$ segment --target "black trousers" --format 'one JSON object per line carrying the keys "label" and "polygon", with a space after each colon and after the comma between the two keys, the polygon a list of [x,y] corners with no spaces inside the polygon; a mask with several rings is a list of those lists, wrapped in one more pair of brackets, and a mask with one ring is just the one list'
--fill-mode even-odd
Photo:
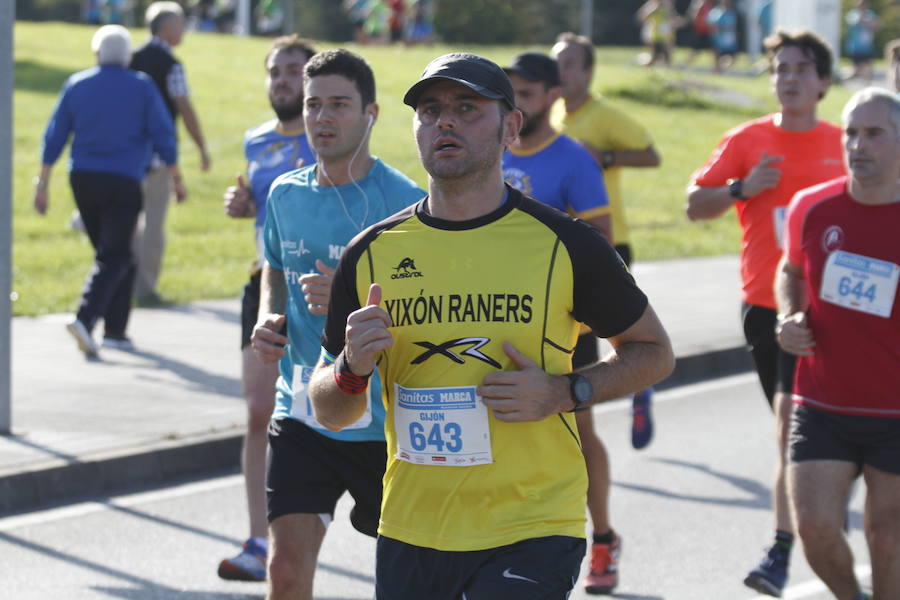
{"label": "black trousers", "polygon": [[142,194],[140,181],[120,175],[109,173],[79,171],[70,173],[70,181],[76,203],[89,238],[95,250],[94,264],[85,281],[76,315],[90,332],[100,318],[104,319],[106,336],[123,336],[126,330],[131,308],[131,299],[136,267],[131,247],[131,242],[138,216],[142,206]]}

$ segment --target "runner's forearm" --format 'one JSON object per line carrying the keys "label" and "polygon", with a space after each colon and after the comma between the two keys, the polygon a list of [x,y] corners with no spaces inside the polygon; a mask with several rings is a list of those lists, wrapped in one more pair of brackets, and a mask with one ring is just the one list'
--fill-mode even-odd
{"label": "runner's forearm", "polygon": [[687,197],[686,214],[690,220],[707,220],[716,218],[724,214],[738,200],[730,194],[729,186],[713,187],[707,187],[693,184],[688,188]]}
{"label": "runner's forearm", "polygon": [[287,288],[284,279],[284,272],[271,266],[268,262],[264,263],[261,279],[260,304],[260,315],[267,314],[285,314],[287,299]]}
{"label": "runner's forearm", "polygon": [[805,280],[803,276],[802,269],[790,263],[783,256],[776,271],[775,292],[778,314],[786,316],[799,312],[805,311],[808,306],[808,300]]}
{"label": "runner's forearm", "polygon": [[593,403],[602,402],[625,396],[655,384],[669,375],[674,368],[675,359],[669,338],[652,308],[648,306],[644,314],[639,320],[625,335],[608,339],[614,350],[595,365],[579,371],[591,381],[594,390]]}
{"label": "runner's forearm", "polygon": [[360,419],[365,412],[367,404],[367,393],[353,394],[344,393],[337,385],[334,378],[334,366],[327,364],[320,360],[310,380],[309,396],[313,406],[317,420],[329,430],[337,431],[354,423]]}

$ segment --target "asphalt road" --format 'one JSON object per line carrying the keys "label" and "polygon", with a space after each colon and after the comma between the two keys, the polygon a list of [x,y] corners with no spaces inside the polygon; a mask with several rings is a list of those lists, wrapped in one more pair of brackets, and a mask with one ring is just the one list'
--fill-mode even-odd
{"label": "asphalt road", "polygon": [[[753,375],[741,375],[674,389],[658,395],[656,407],[657,437],[648,449],[638,452],[629,447],[629,404],[619,402],[595,408],[595,422],[611,453],[613,464],[612,524],[623,536],[622,578],[615,597],[636,600],[748,600],[758,597],[740,583],[745,573],[759,561],[771,535],[770,482],[774,454],[769,413]],[[188,599],[236,600],[263,597],[264,584],[221,582],[215,573],[218,560],[234,552],[245,534],[244,498],[240,476],[229,475],[0,520],[0,598],[33,599]],[[344,498],[323,546],[315,586],[316,600],[369,600],[373,589],[374,541],[353,532],[346,519],[350,505]],[[817,581],[798,549],[794,554],[791,579],[785,599],[823,600],[831,597]],[[851,541],[863,581],[868,583],[868,558],[862,533],[862,483],[850,504]],[[579,599],[590,598],[579,589],[571,597]]]}

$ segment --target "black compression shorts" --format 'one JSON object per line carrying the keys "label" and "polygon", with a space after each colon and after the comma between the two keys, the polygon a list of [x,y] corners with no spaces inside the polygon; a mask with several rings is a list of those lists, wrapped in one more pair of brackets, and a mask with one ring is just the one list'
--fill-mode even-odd
{"label": "black compression shorts", "polygon": [[270,523],[280,516],[297,513],[314,514],[327,513],[333,516],[337,501],[345,491],[349,491],[356,504],[350,516],[353,525],[359,532],[375,537],[378,526],[382,496],[382,483],[386,462],[386,443],[377,441],[349,442],[330,438],[293,419],[286,418],[271,421],[269,428],[269,454],[267,462],[267,479],[268,519]]}
{"label": "black compression shorts", "polygon": [[757,373],[770,407],[772,407],[775,393],[791,393],[793,389],[794,371],[797,357],[782,350],[777,344],[775,337],[776,314],[775,310],[745,303],[742,307],[742,316],[743,328],[748,347],[751,353]]}

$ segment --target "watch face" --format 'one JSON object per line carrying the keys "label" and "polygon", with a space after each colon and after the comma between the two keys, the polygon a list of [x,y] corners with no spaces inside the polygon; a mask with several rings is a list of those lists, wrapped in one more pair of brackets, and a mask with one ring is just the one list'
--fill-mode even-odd
{"label": "watch face", "polygon": [[579,376],[575,381],[573,385],[573,391],[576,401],[580,404],[582,404],[590,402],[592,397],[592,386],[589,380],[583,376]]}

